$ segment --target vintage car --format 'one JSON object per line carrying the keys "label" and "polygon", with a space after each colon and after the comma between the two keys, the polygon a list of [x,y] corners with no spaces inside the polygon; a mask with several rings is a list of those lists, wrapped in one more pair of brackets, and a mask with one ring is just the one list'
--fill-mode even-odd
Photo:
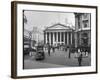
{"label": "vintage car", "polygon": [[35,56],[35,60],[44,60],[45,59],[45,55],[44,51],[43,46],[37,46],[36,55]]}

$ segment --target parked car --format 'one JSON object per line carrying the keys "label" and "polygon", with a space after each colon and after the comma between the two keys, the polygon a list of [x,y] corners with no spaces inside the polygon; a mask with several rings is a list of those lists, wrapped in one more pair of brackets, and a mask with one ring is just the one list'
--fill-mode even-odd
{"label": "parked car", "polygon": [[37,46],[36,55],[35,56],[35,60],[44,60],[45,59],[45,55],[44,51],[43,46]]}

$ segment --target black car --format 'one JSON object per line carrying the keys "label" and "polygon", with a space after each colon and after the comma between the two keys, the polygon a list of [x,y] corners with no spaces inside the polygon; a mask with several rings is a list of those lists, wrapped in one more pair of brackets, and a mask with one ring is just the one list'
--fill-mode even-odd
{"label": "black car", "polygon": [[35,56],[35,60],[44,60],[45,58],[45,54],[43,48],[43,46],[37,46],[36,55]]}

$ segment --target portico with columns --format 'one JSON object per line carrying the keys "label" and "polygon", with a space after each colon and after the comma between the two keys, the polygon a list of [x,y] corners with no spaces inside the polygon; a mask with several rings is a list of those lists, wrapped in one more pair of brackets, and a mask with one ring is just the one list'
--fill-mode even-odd
{"label": "portico with columns", "polygon": [[72,45],[73,44],[74,36],[73,29],[71,27],[58,23],[53,25],[49,27],[47,27],[44,31],[44,42],[45,44],[49,43],[51,45],[56,45],[57,47],[58,43],[60,45]]}

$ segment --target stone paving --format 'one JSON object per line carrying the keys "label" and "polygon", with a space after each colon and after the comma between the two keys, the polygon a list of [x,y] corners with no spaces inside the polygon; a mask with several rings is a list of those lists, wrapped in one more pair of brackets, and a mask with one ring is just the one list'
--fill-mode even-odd
{"label": "stone paving", "polygon": [[[24,68],[27,69],[42,68],[49,68],[64,67],[79,67],[78,64],[78,60],[79,59],[75,58],[75,54],[73,53],[71,53],[71,57],[69,59],[68,54],[69,53],[64,51],[58,50],[57,50],[53,53],[51,50],[51,55],[49,56],[46,50],[45,53],[45,58],[46,56],[45,60],[37,61],[34,59],[34,54],[33,56],[25,55],[24,58]],[[91,64],[91,56],[89,53],[88,57],[84,57],[82,60],[82,66],[90,66]]]}

